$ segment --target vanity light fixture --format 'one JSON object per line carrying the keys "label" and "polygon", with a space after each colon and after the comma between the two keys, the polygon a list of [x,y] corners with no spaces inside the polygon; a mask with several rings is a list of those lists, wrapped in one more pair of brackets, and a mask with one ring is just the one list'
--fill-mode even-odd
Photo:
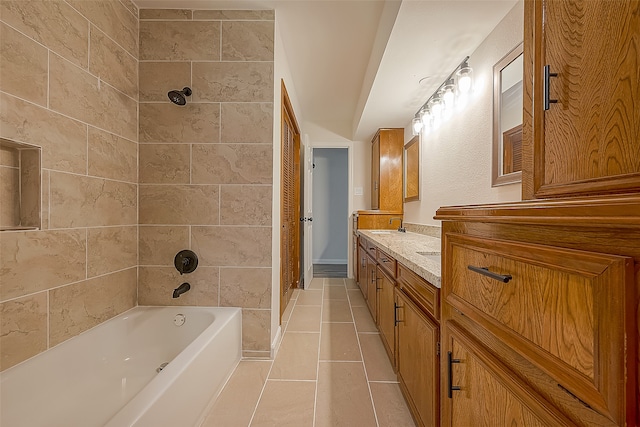
{"label": "vanity light fixture", "polygon": [[416,116],[412,121],[412,133],[414,136],[419,135],[420,132],[423,126],[422,122],[420,118]]}
{"label": "vanity light fixture", "polygon": [[437,128],[445,110],[447,111],[446,116],[449,116],[452,112],[458,96],[463,96],[472,90],[473,82],[472,83],[473,71],[468,62],[469,56],[466,56],[463,60],[433,93],[416,113],[412,122],[412,127],[413,135],[418,135],[422,129],[425,132],[433,127]]}

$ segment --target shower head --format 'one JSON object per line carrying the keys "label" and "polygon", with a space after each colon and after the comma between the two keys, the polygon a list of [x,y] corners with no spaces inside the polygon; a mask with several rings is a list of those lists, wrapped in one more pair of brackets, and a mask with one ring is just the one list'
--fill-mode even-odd
{"label": "shower head", "polygon": [[186,104],[186,97],[192,95],[192,90],[188,87],[184,87],[182,91],[173,90],[168,92],[168,96],[171,102],[177,105],[182,106]]}

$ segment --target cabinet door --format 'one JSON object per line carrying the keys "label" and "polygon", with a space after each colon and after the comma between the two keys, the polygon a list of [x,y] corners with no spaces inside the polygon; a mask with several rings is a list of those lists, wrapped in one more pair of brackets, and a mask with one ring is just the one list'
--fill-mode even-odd
{"label": "cabinet door", "polygon": [[[596,1],[588,0],[564,1],[527,0],[525,4],[524,132],[523,199],[553,197],[567,195],[640,191],[640,75],[638,71],[638,41],[640,37],[640,2],[635,0]],[[547,78],[549,83],[545,91],[545,66],[549,66],[549,72],[558,74]],[[545,112],[545,95],[554,101]]]}
{"label": "cabinet door", "polygon": [[368,277],[367,272],[367,257],[365,249],[361,246],[358,246],[358,255],[357,259],[359,271],[358,276],[358,285],[365,299],[367,298],[368,287],[367,284]]}
{"label": "cabinet door", "polygon": [[398,339],[397,358],[398,379],[403,392],[414,416],[420,426],[439,426],[439,407],[438,403],[439,385],[439,358],[437,352],[437,345],[439,337],[439,329],[438,325],[422,313],[418,307],[408,299],[403,292],[395,290],[398,309],[397,341]]}
{"label": "cabinet door", "polygon": [[455,427],[460,426],[516,426],[539,427],[573,425],[569,420],[522,382],[496,359],[480,344],[455,323],[447,321],[444,325],[443,334],[442,391],[442,425]]}
{"label": "cabinet door", "polygon": [[375,209],[379,209],[380,181],[380,138],[378,133],[372,142],[371,173],[371,208],[375,210]]}
{"label": "cabinet door", "polygon": [[367,303],[368,307],[373,319],[376,324],[378,323],[377,316],[377,296],[376,263],[374,259],[367,254],[366,256],[367,264]]}
{"label": "cabinet door", "polygon": [[378,326],[382,340],[391,362],[395,368],[395,307],[394,294],[395,282],[379,266],[377,270],[378,279]]}

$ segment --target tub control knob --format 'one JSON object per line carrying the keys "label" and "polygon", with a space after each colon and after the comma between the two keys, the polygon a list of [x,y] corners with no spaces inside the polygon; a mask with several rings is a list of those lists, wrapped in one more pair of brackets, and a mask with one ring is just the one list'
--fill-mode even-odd
{"label": "tub control knob", "polygon": [[180,326],[184,325],[186,319],[185,315],[181,314],[177,314],[174,318],[173,322],[175,326],[179,327]]}
{"label": "tub control knob", "polygon": [[175,267],[180,274],[187,274],[192,272],[196,269],[198,264],[198,260],[197,256],[193,251],[185,249],[177,253],[174,259],[174,263]]}

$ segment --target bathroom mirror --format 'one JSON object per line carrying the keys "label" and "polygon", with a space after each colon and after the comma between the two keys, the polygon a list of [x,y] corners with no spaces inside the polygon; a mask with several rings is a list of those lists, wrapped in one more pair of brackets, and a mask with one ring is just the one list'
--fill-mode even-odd
{"label": "bathroom mirror", "polygon": [[419,183],[420,185],[420,163],[419,136],[414,136],[404,147],[404,202],[420,200]]}
{"label": "bathroom mirror", "polygon": [[492,173],[492,187],[513,183],[520,182],[522,173],[522,126],[523,92],[522,80],[523,74],[523,46],[521,42],[494,66],[493,73],[493,92],[494,96],[493,113],[493,150]]}

